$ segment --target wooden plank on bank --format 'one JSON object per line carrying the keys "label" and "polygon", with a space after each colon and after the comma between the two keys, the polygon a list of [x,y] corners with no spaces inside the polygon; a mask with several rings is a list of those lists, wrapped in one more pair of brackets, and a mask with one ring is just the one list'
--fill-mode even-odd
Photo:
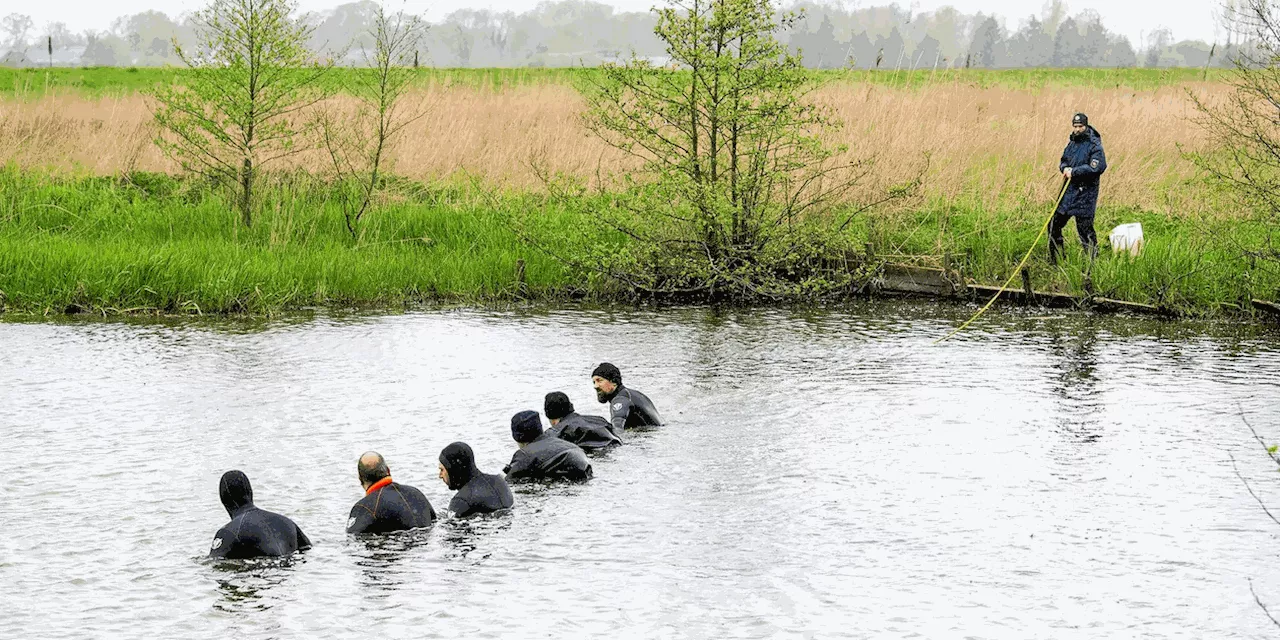
{"label": "wooden plank on bank", "polygon": [[1258,299],[1252,299],[1251,302],[1255,308],[1269,313],[1274,315],[1280,318],[1280,304],[1279,304]]}
{"label": "wooden plank on bank", "polygon": [[1148,304],[1132,302],[1101,297],[1096,297],[1091,300],[1092,305],[1096,308],[1107,311],[1127,311],[1153,315],[1170,316],[1174,313],[1169,309]]}
{"label": "wooden plank on bank", "polygon": [[955,295],[958,288],[954,281],[949,278],[944,270],[940,269],[890,263],[884,266],[883,276],[882,291],[897,293],[913,293],[947,297]]}
{"label": "wooden plank on bank", "polygon": [[[968,289],[977,299],[986,299],[998,294],[1001,299],[1017,302],[1028,302],[1027,294],[1023,289],[1003,288],[986,285],[969,284]],[[1031,291],[1032,298],[1037,304],[1048,307],[1074,307],[1079,305],[1079,298],[1073,295],[1053,292]]]}

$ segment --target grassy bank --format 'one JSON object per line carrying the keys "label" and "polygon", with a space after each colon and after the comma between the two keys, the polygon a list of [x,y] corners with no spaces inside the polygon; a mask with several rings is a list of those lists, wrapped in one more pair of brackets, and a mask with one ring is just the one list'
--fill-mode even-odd
{"label": "grassy bank", "polygon": [[[244,312],[264,313],[317,305],[396,306],[428,301],[550,300],[583,297],[606,300],[612,295],[514,235],[505,217],[514,210],[532,210],[530,233],[565,256],[582,252],[592,235],[581,232],[593,220],[581,210],[552,205],[537,196],[479,190],[473,185],[430,187],[406,180],[392,184],[380,210],[369,218],[358,243],[348,235],[327,186],[304,176],[287,179],[270,188],[256,224],[250,230],[237,225],[222,196],[203,185],[154,174],[67,178],[28,174],[9,167],[0,174],[0,299],[7,313],[120,312],[214,313]],[[1100,234],[1123,222],[1142,222],[1149,242],[1141,257],[1115,256],[1105,250],[1093,270],[1094,287],[1103,296],[1166,306],[1187,314],[1207,316],[1228,313],[1251,296],[1280,298],[1280,273],[1265,264],[1252,264],[1231,247],[1234,241],[1255,242],[1267,229],[1260,223],[1247,221],[1198,221],[1149,211],[1103,207],[1098,218]],[[985,284],[1002,281],[1036,235],[1050,202],[1029,202],[1026,206],[995,211],[969,203],[934,200],[908,211],[878,213],[857,218],[847,238],[858,247],[870,242],[879,256],[956,254],[965,274]],[[1033,275],[1037,289],[1081,293],[1084,261],[1071,228],[1067,231],[1071,257],[1058,268],[1045,266],[1043,239],[1035,255]],[[517,261],[525,261],[523,284],[518,278]]]}
{"label": "grassy bank", "polygon": [[[9,312],[60,313],[67,309],[106,313],[148,311],[203,313],[235,311],[265,312],[323,304],[394,305],[441,299],[472,301],[526,295],[545,298],[574,294],[559,264],[518,241],[488,201],[462,187],[430,190],[409,183],[392,188],[380,212],[368,217],[360,243],[354,242],[343,225],[342,216],[323,187],[306,181],[278,184],[268,191],[258,222],[250,230],[238,225],[222,196],[202,186],[158,175],[138,174],[123,178],[55,179],[25,176],[11,169],[0,172],[0,297]],[[550,208],[539,217],[544,233],[567,235],[574,217]],[[515,280],[518,260],[526,261],[524,286]]]}
{"label": "grassy bank", "polygon": [[[624,175],[636,165],[588,134],[579,118],[584,102],[571,86],[583,69],[422,69],[406,102],[427,112],[405,130],[402,144],[390,150],[390,171],[399,177],[355,244],[347,235],[325,176],[329,160],[318,152],[303,153],[272,167],[296,177],[268,188],[253,229],[238,226],[223,196],[198,183],[175,178],[178,169],[156,149],[150,108],[139,89],[182,76],[181,69],[0,70],[0,194],[0,303],[11,312],[162,310],[171,312],[272,311],[321,304],[397,305],[430,300],[480,300],[613,295],[517,238],[506,223],[510,211],[535,211],[529,228],[569,255],[583,253],[595,238],[581,230],[600,224],[584,212],[589,201],[549,206],[531,162],[592,182],[595,175]],[[1035,237],[1056,194],[1058,157],[1065,143],[1070,114],[1084,109],[1104,135],[1109,165],[1102,187],[1097,228],[1102,237],[1118,223],[1142,222],[1149,242],[1140,258],[1103,255],[1091,274],[1098,294],[1207,316],[1227,311],[1251,297],[1280,300],[1280,279],[1273,264],[1251,262],[1238,246],[1259,246],[1269,231],[1261,220],[1200,179],[1183,151],[1208,149],[1209,142],[1193,124],[1188,89],[1214,101],[1227,96],[1220,71],[1168,69],[897,72],[813,72],[831,81],[812,96],[845,125],[827,141],[848,146],[848,158],[875,157],[875,176],[828,216],[914,177],[929,158],[918,199],[858,217],[842,240],[885,256],[957,256],[967,275],[980,283],[1001,283]],[[1048,268],[1042,239],[1031,274],[1037,289],[1081,293],[1084,267],[1073,228],[1067,229],[1072,258],[1058,268]],[[525,282],[516,281],[518,260],[525,260]]]}

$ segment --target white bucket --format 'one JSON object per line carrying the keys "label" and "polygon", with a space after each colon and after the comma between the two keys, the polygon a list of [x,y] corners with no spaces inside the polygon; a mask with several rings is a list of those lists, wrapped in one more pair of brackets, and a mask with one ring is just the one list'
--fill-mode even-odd
{"label": "white bucket", "polygon": [[1110,234],[1110,242],[1112,250],[1116,252],[1126,251],[1132,256],[1139,255],[1143,242],[1143,231],[1140,223],[1130,223],[1117,226]]}

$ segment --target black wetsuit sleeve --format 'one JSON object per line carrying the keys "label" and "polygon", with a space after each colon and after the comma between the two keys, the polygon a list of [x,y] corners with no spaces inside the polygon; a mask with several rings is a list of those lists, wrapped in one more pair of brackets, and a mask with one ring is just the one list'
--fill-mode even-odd
{"label": "black wetsuit sleeve", "polygon": [[361,533],[365,531],[371,526],[374,521],[373,513],[360,502],[357,502],[351,509],[347,523],[347,533]]}
{"label": "black wetsuit sleeve", "polygon": [[611,420],[611,429],[615,435],[622,434],[624,430],[632,409],[632,404],[629,396],[624,393],[620,393],[612,399],[610,404]]}
{"label": "black wetsuit sleeve", "polygon": [[464,517],[470,514],[473,506],[468,498],[463,496],[461,491],[451,499],[448,509],[453,511],[456,517]]}
{"label": "black wetsuit sleeve", "polygon": [[533,457],[526,454],[524,450],[517,450],[513,455],[511,462],[504,470],[508,479],[517,479],[527,476],[531,470],[534,462]]}
{"label": "black wetsuit sleeve", "polygon": [[236,541],[234,535],[229,531],[227,527],[222,527],[215,535],[210,548],[209,557],[218,558],[227,557],[234,546]]}
{"label": "black wetsuit sleeve", "polygon": [[303,531],[294,523],[297,539],[297,549],[300,551],[308,549],[312,547],[312,543]]}

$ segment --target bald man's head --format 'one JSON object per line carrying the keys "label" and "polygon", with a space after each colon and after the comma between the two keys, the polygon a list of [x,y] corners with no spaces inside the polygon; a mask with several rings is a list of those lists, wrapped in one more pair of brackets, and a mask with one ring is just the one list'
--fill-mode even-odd
{"label": "bald man's head", "polygon": [[389,469],[384,459],[379,453],[370,451],[362,455],[358,461],[358,473],[361,483],[366,489],[384,478],[390,475]]}

